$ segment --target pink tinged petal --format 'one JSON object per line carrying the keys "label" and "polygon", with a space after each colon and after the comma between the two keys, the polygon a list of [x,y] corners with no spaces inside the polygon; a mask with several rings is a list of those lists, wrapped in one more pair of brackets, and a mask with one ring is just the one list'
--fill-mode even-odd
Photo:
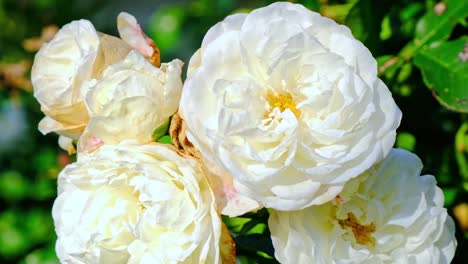
{"label": "pink tinged petal", "polygon": [[233,217],[237,216],[260,209],[261,207],[256,201],[241,194],[238,191],[235,187],[234,184],[235,179],[230,175],[223,170],[204,160],[206,167],[209,172],[211,182],[215,191],[216,201],[217,207],[221,214]]}
{"label": "pink tinged petal", "polygon": [[221,213],[232,217],[237,216],[260,209],[261,207],[257,202],[245,196],[240,194],[235,188],[231,182],[231,185],[225,185],[223,189],[225,195],[226,203],[222,209]]}
{"label": "pink tinged petal", "polygon": [[103,143],[105,142],[100,139],[94,136],[92,136],[90,142],[91,145],[89,145],[93,148],[96,148],[102,145],[103,144],[105,144]]}
{"label": "pink tinged petal", "polygon": [[101,146],[104,145],[104,141],[97,137],[93,135],[91,135],[85,131],[85,132],[79,140],[78,152],[82,152],[82,151],[90,153],[97,149]]}
{"label": "pink tinged petal", "polygon": [[118,16],[117,20],[117,24],[120,37],[128,44],[134,49],[141,53],[144,56],[154,65],[158,67],[160,66],[160,61],[159,50],[154,41],[145,34],[142,30],[135,17],[125,12],[121,12]]}

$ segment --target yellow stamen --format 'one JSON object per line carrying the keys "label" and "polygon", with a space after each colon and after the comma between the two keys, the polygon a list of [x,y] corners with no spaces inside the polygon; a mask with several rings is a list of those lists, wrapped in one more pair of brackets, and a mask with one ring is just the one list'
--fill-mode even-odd
{"label": "yellow stamen", "polygon": [[[271,108],[272,109],[278,107],[282,113],[284,111],[287,109],[290,109],[296,117],[297,119],[300,115],[300,110],[296,108],[296,103],[293,99],[292,95],[289,93],[275,94],[271,92],[269,92],[266,98]],[[269,112],[264,115],[268,116],[270,112]]]}
{"label": "yellow stamen", "polygon": [[346,228],[351,228],[352,231],[355,239],[357,243],[366,246],[375,246],[375,239],[376,238],[372,237],[372,233],[376,231],[376,227],[374,222],[368,225],[364,225],[360,224],[358,219],[356,218],[354,214],[350,212],[350,213],[347,214],[348,218],[343,220],[339,220],[338,222],[343,229]]}

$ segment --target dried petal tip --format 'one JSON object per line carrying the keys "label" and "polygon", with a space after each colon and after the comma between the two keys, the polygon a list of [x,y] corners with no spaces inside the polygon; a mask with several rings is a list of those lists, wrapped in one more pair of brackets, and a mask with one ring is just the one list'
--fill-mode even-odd
{"label": "dried petal tip", "polygon": [[180,114],[176,112],[176,114],[172,116],[171,122],[170,126],[169,131],[172,141],[176,148],[178,153],[184,156],[189,156],[197,159],[201,159],[201,155],[197,148],[187,139],[186,133],[186,124]]}
{"label": "dried petal tip", "polygon": [[222,224],[221,229],[220,250],[222,261],[223,264],[232,264],[236,263],[236,247],[235,243],[230,234],[225,224]]}
{"label": "dried petal tip", "polygon": [[117,24],[120,37],[133,48],[139,52],[147,58],[151,63],[157,67],[161,66],[160,65],[160,52],[157,46],[152,39],[147,36],[142,30],[135,17],[125,12],[121,12],[118,16],[117,20]]}

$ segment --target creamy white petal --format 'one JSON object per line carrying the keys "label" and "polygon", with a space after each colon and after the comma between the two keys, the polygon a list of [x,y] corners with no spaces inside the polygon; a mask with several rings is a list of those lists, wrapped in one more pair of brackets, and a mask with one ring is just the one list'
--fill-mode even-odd
{"label": "creamy white petal", "polygon": [[90,114],[90,120],[79,142],[79,151],[91,150],[93,145],[89,141],[97,138],[104,143],[115,144],[125,140],[133,140],[140,143],[147,143],[152,141],[152,133],[154,129],[168,122],[169,117],[173,115],[177,110],[182,87],[181,72],[183,63],[179,60],[172,61],[158,68],[149,63],[139,52],[131,51],[123,60],[108,67],[103,73],[102,77],[92,83],[86,96],[86,105]]}
{"label": "creamy white petal", "polygon": [[404,150],[394,149],[383,161],[377,164],[357,178],[349,181],[344,190],[334,201],[296,211],[273,211],[270,216],[269,223],[276,258],[282,263],[409,263],[421,264],[430,263],[450,263],[456,249],[455,230],[453,221],[443,206],[443,193],[436,185],[435,178],[430,175],[419,176],[423,165],[417,156]]}
{"label": "creamy white petal", "polygon": [[118,16],[117,20],[117,24],[120,37],[132,47],[146,57],[152,57],[154,50],[154,43],[142,30],[135,17],[125,12],[121,12]]}
{"label": "creamy white petal", "polygon": [[60,147],[64,150],[68,152],[69,155],[74,154],[76,151],[75,147],[73,143],[73,139],[68,137],[63,136],[59,136],[58,143]]}
{"label": "creamy white petal", "polygon": [[131,48],[122,40],[96,31],[90,21],[84,19],[65,24],[57,33],[51,41],[43,45],[35,57],[31,73],[31,78],[34,89],[34,95],[40,104],[42,112],[46,115],[39,125],[39,130],[44,134],[54,132],[62,136],[74,139],[78,139],[83,132],[89,121],[90,115],[84,101],[87,92],[94,79],[99,79],[106,67],[119,61],[128,54]]}
{"label": "creamy white petal", "polygon": [[45,44],[36,55],[32,69],[31,78],[34,89],[34,95],[41,105],[41,110],[47,115],[49,120],[54,120],[54,126],[52,122],[47,122],[47,125],[43,124],[40,128],[43,133],[48,133],[52,131],[58,131],[62,134],[77,139],[77,135],[81,133],[88,120],[88,115],[81,96],[84,82],[92,77],[93,70],[93,66],[99,51],[100,46],[100,42],[98,34],[91,23],[86,20],[78,20],[70,23],[62,27],[50,42]]}
{"label": "creamy white petal", "polygon": [[245,195],[265,206],[281,210],[295,210],[330,201],[342,190],[345,183],[360,174],[387,155],[395,141],[396,129],[400,124],[401,113],[384,83],[377,76],[377,65],[369,50],[353,37],[349,29],[306,9],[302,5],[281,2],[243,14],[229,16],[211,28],[206,34],[201,47],[190,60],[188,76],[183,89],[179,110],[187,125],[187,137],[201,153],[204,159],[234,178],[233,182],[240,194]]}
{"label": "creamy white petal", "polygon": [[125,143],[118,145],[105,145],[90,154],[79,153],[77,162],[69,165],[60,173],[58,181],[58,195],[53,208],[53,216],[58,238],[56,248],[59,259],[64,263],[221,263],[220,247],[222,243],[232,243],[231,239],[221,241],[222,223],[216,210],[215,198],[205,173],[197,161],[180,157],[172,148],[160,144],[136,145]]}

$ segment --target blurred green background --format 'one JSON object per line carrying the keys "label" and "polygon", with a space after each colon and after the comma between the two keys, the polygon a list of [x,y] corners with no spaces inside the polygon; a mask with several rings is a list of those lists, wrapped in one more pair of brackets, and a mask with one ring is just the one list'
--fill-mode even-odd
{"label": "blurred green background", "polygon": [[[116,35],[116,17],[121,10],[134,15],[148,34],[160,47],[163,61],[179,58],[187,63],[192,53],[197,50],[206,31],[227,15],[267,5],[273,1],[224,0],[164,1],[153,0],[131,1],[83,0],[79,1],[59,0],[0,0],[0,263],[58,263],[54,251],[55,236],[51,214],[51,207],[56,194],[56,177],[59,171],[74,159],[58,148],[56,135],[42,136],[37,129],[37,124],[43,116],[33,96],[29,77],[31,64],[35,53],[42,43],[52,37],[57,28],[75,19],[83,18],[91,20],[99,31]],[[424,162],[424,173],[436,175],[439,186],[443,189],[449,214],[454,217],[457,227],[458,249],[453,263],[467,263],[468,255],[468,147],[468,29],[468,0],[446,0],[442,2],[429,0],[305,0],[294,1],[350,27],[357,38],[364,42],[379,62],[379,74],[390,89],[403,114],[403,120],[398,132],[396,146],[415,152]],[[276,263],[272,256],[273,252],[266,223],[268,216],[267,209],[238,218],[224,219],[238,243],[239,263]]]}

